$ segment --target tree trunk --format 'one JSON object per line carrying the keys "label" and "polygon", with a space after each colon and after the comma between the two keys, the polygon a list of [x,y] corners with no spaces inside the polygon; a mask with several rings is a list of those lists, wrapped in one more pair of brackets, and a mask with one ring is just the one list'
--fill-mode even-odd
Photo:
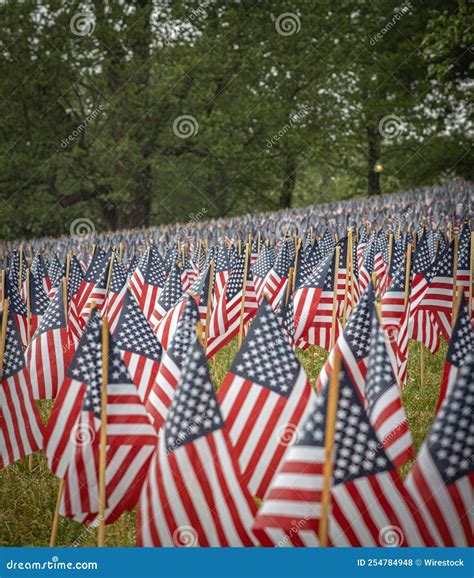
{"label": "tree trunk", "polygon": [[284,178],[281,189],[279,201],[279,207],[282,209],[287,208],[291,208],[292,204],[292,198],[296,183],[296,173],[297,169],[296,162],[296,158],[290,152],[286,157],[284,173]]}
{"label": "tree trunk", "polygon": [[381,146],[381,138],[377,128],[367,127],[368,157],[368,195],[372,196],[381,194],[380,181],[380,173],[376,172],[374,168],[376,163],[380,160]]}

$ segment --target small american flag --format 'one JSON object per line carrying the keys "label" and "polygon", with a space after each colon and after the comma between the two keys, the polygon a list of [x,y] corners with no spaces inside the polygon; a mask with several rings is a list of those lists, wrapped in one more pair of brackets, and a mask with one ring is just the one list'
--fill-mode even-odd
{"label": "small american flag", "polygon": [[115,342],[122,352],[123,359],[131,377],[138,390],[141,401],[145,404],[156,380],[159,371],[162,355],[162,348],[134,297],[131,292],[127,290],[123,303],[113,334]]}
{"label": "small american flag", "polygon": [[181,377],[181,371],[190,346],[196,338],[196,330],[199,316],[195,300],[191,296],[183,302],[184,308],[183,314],[179,320],[170,345],[163,355],[156,380],[146,400],[146,407],[158,431],[165,422],[168,411],[173,399],[176,387]]}
{"label": "small american flag", "polygon": [[219,397],[229,436],[235,448],[243,476],[252,494],[263,497],[290,441],[315,396],[304,370],[299,363],[268,300],[264,299],[256,316],[250,327],[248,334],[221,386]]}
{"label": "small american flag", "polygon": [[242,481],[233,448],[225,430],[225,423],[210,378],[205,354],[196,339],[190,348],[182,370],[181,379],[169,411],[163,431],[159,438],[157,452],[153,458],[147,480],[143,488],[139,504],[138,527],[138,544],[142,546],[251,546],[257,543],[250,529],[258,509]]}
{"label": "small american flag", "polygon": [[439,398],[437,406],[437,411],[439,410],[445,398],[449,393],[458,377],[459,369],[465,364],[469,354],[474,351],[474,329],[467,307],[465,298],[462,297],[458,313],[449,345],[446,360],[444,367]]}
{"label": "small american flag", "polygon": [[437,546],[462,547],[473,545],[471,521],[473,480],[474,472],[472,457],[474,452],[474,423],[472,417],[472,406],[474,402],[474,358],[471,354],[465,361],[459,372],[458,378],[452,386],[445,399],[430,432],[419,453],[416,461],[406,481],[406,485],[412,496],[417,507],[426,519]]}
{"label": "small american flag", "polygon": [[[331,509],[329,517],[329,544],[333,546],[384,546],[385,532],[398,528],[398,546],[418,546],[433,545],[433,541],[422,518],[418,513],[395,468],[388,457],[367,416],[359,396],[343,365],[340,376],[339,396],[335,427],[334,463],[331,484]],[[327,389],[318,398],[307,419],[302,425],[294,445],[290,447],[259,511],[254,528],[257,535],[259,530],[265,530],[276,546],[319,546],[318,534],[322,510],[321,505],[325,451],[327,405]]]}
{"label": "small american flag", "polygon": [[63,380],[66,371],[75,349],[74,341],[67,327],[63,290],[58,290],[50,303],[26,352],[27,363],[31,380],[33,395],[35,399],[54,399]]}
{"label": "small american flag", "polygon": [[30,388],[30,380],[23,353],[18,330],[11,310],[9,310],[6,326],[6,333],[3,337],[4,345],[3,367],[0,368],[1,376],[0,399],[0,469],[4,468],[15,461],[38,450],[42,447],[43,426]]}

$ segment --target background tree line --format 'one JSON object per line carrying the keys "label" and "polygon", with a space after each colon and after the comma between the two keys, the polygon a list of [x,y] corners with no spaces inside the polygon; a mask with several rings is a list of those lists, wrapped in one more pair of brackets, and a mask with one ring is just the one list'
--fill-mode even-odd
{"label": "background tree line", "polygon": [[204,207],[207,216],[224,216],[249,211],[262,211],[415,187],[458,177],[470,178],[472,169],[470,108],[468,94],[472,84],[472,19],[466,3],[447,0],[420,1],[310,0],[145,0],[25,1],[0,5],[1,85],[0,146],[0,237],[67,234],[71,220],[79,216],[91,218],[98,229],[123,228],[186,220]]}

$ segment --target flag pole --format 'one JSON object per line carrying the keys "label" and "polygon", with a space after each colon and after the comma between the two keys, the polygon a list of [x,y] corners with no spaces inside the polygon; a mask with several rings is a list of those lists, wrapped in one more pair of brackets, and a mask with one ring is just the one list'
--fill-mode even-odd
{"label": "flag pole", "polygon": [[18,284],[18,288],[21,293],[22,285],[22,280],[23,260],[23,245],[21,245],[19,251],[19,269]]}
{"label": "flag pole", "polygon": [[325,434],[325,459],[323,467],[323,482],[321,502],[321,516],[319,528],[319,541],[321,547],[328,547],[328,537],[329,515],[331,496],[331,488],[333,464],[333,451],[335,435],[336,418],[339,395],[339,375],[341,367],[341,356],[339,352],[335,352],[333,365],[328,392],[326,421]]}
{"label": "flag pole", "polygon": [[3,369],[4,354],[5,346],[7,325],[8,319],[9,307],[9,303],[8,299],[3,299],[3,311],[2,324],[0,338],[0,382],[2,381]]}
{"label": "flag pole", "polygon": [[209,327],[211,312],[212,293],[213,287],[214,274],[214,270],[215,266],[214,259],[212,259],[210,264],[209,275],[209,282],[207,298],[206,321],[203,346],[206,353],[207,349],[207,345],[209,333]]}
{"label": "flag pole", "polygon": [[242,296],[240,318],[240,323],[238,339],[238,350],[241,347],[243,339],[244,314],[245,312],[245,297],[247,278],[248,267],[249,255],[249,244],[247,241],[245,252],[245,260],[243,281],[242,292]]}
{"label": "flag pole", "polygon": [[99,453],[99,510],[98,547],[104,547],[105,543],[105,521],[106,499],[106,454],[107,432],[106,428],[107,424],[107,398],[108,376],[109,333],[108,322],[106,316],[102,320],[102,377],[101,400],[101,423]]}
{"label": "flag pole", "polygon": [[[27,319],[27,347],[31,341],[31,308],[30,285],[30,267],[26,271],[26,297]],[[33,453],[30,453],[28,457],[28,467],[31,472],[33,465]]]}
{"label": "flag pole", "polygon": [[49,547],[55,547],[57,538],[59,522],[59,513],[62,496],[64,489],[64,485],[65,483],[63,478],[61,478],[59,484],[58,492],[54,514]]}
{"label": "flag pole", "polygon": [[337,296],[338,298],[337,291],[338,281],[339,259],[340,247],[336,245],[335,252],[335,256],[334,279],[333,294],[332,317],[331,335],[330,342],[330,349],[332,349],[334,345],[335,341],[335,335],[337,316],[338,301]]}

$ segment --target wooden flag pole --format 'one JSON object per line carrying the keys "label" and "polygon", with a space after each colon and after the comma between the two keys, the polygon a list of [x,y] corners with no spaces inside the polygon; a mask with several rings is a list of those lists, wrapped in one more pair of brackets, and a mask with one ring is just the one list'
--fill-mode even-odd
{"label": "wooden flag pole", "polygon": [[207,300],[206,317],[206,321],[203,346],[205,353],[207,350],[207,345],[209,333],[209,326],[211,313],[212,297],[213,290],[214,272],[215,266],[214,259],[212,259],[210,264],[209,277],[209,282]]}
{"label": "wooden flag pole", "polygon": [[[31,341],[31,307],[30,284],[30,269],[28,268],[26,272],[26,297],[27,319],[27,345],[29,345]],[[28,457],[28,467],[31,472],[33,465],[33,453],[30,453]]]}
{"label": "wooden flag pole", "polygon": [[453,277],[452,300],[452,327],[454,327],[455,321],[455,311],[457,296],[457,281],[458,259],[458,251],[459,241],[457,232],[454,236],[454,240],[453,263]]}
{"label": "wooden flag pole", "polygon": [[3,369],[4,353],[5,347],[7,326],[8,320],[9,307],[9,303],[8,299],[3,299],[3,311],[1,331],[0,338],[0,382],[2,381]]}
{"label": "wooden flag pole", "polygon": [[28,268],[26,272],[26,297],[27,319],[27,344],[29,345],[31,338],[31,309],[30,286],[30,269]]}
{"label": "wooden flag pole", "polygon": [[122,263],[123,257],[123,244],[121,241],[119,244],[119,253],[118,258],[120,262],[121,263]]}
{"label": "wooden flag pole", "polygon": [[245,297],[247,278],[248,266],[250,247],[247,242],[245,252],[245,258],[244,273],[242,291],[242,296],[240,316],[240,323],[238,339],[238,350],[241,347],[243,339],[243,333],[245,306]]}
{"label": "wooden flag pole", "polygon": [[292,291],[292,287],[294,286],[294,274],[293,276],[294,271],[293,267],[290,267],[288,277],[286,294],[285,299],[285,305],[287,305]]}
{"label": "wooden flag pole", "polygon": [[420,341],[420,383],[421,387],[424,387],[424,383],[425,365],[424,350],[424,346],[422,341]]}
{"label": "wooden flag pole", "polygon": [[98,547],[104,547],[105,543],[105,521],[106,499],[106,455],[107,433],[107,398],[108,376],[109,331],[108,322],[106,316],[102,320],[102,377],[101,400],[101,424],[100,435],[99,458],[99,510]]}
{"label": "wooden flag pole", "polygon": [[114,261],[115,257],[115,250],[113,250],[112,253],[110,261],[108,274],[107,279],[106,287],[105,300],[107,297],[109,292],[111,279],[113,268]]}
{"label": "wooden flag pole", "polygon": [[321,547],[328,547],[328,542],[329,511],[330,509],[332,476],[334,455],[334,444],[336,424],[336,419],[339,395],[339,376],[341,365],[341,358],[340,353],[335,352],[333,365],[328,392],[326,421],[325,434],[325,459],[323,469],[323,483],[321,501],[321,515],[319,529],[319,541]]}
{"label": "wooden flag pole", "polygon": [[330,345],[330,349],[332,349],[334,345],[335,341],[335,334],[337,317],[338,301],[337,297],[338,297],[337,293],[338,279],[339,261],[340,247],[336,245],[335,254],[334,281],[333,290],[332,320],[331,332]]}
{"label": "wooden flag pole", "polygon": [[19,269],[18,284],[18,288],[21,293],[22,286],[22,282],[23,262],[23,245],[21,245],[19,251]]}
{"label": "wooden flag pole", "polygon": [[61,501],[65,483],[61,477],[59,484],[58,492],[55,509],[50,539],[50,547],[55,547],[57,538],[59,522],[59,514]]}

